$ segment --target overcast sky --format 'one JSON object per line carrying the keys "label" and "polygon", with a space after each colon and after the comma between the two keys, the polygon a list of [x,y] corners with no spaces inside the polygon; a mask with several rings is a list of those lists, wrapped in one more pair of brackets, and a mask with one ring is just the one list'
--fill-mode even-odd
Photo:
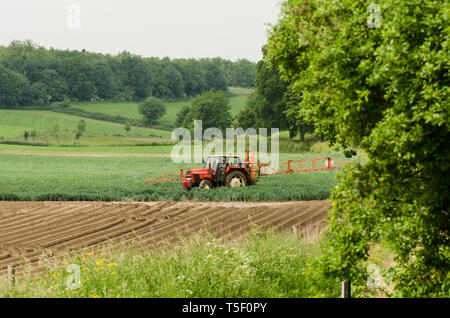
{"label": "overcast sky", "polygon": [[235,60],[239,58],[246,58],[255,62],[262,58],[261,48],[267,41],[267,23],[276,23],[280,8],[280,0],[0,0],[0,45],[6,45],[13,40],[30,39],[40,45],[62,49],[73,49],[115,54],[125,50],[139,55],[176,58],[222,57],[226,59]]}

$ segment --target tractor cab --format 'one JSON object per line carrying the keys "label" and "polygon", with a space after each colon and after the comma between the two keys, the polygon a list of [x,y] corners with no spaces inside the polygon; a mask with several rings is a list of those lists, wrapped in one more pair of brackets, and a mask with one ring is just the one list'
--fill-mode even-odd
{"label": "tractor cab", "polygon": [[204,166],[205,170],[210,168],[215,170],[219,167],[224,166],[224,167],[229,166],[239,166],[239,167],[243,166],[243,164],[239,156],[214,155],[210,155],[212,156],[208,156]]}

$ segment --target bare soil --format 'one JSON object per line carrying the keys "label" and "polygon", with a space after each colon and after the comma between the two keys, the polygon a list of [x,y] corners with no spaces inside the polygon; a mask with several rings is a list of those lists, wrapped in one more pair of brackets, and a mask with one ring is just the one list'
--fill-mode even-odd
{"label": "bare soil", "polygon": [[256,226],[260,230],[292,231],[300,233],[322,228],[328,216],[327,210],[331,207],[329,201],[299,201],[262,203],[248,202],[150,202],[143,203],[111,202],[0,202],[0,271],[4,271],[8,265],[19,266],[26,263],[36,264],[43,255],[57,255],[62,252],[68,252],[81,248],[96,247],[113,242],[125,243],[138,241],[148,247],[157,248],[161,243],[174,242],[180,239],[206,230],[213,235],[228,240],[233,240],[243,236]]}

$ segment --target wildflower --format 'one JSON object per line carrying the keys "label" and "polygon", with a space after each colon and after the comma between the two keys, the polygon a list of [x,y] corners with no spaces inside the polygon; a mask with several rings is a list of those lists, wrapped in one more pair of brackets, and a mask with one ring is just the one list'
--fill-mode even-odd
{"label": "wildflower", "polygon": [[115,275],[115,272],[111,272],[111,275]]}
{"label": "wildflower", "polygon": [[98,266],[102,264],[103,264],[103,260],[99,259],[96,261],[96,265]]}
{"label": "wildflower", "polygon": [[93,256],[93,252],[91,252],[86,255],[88,256]]}
{"label": "wildflower", "polygon": [[107,265],[109,268],[113,267],[117,265],[116,263],[111,263]]}
{"label": "wildflower", "polygon": [[102,270],[104,269],[103,265],[102,267],[98,267],[94,269],[97,271]]}
{"label": "wildflower", "polygon": [[99,298],[99,296],[98,295],[94,293],[95,294],[91,294],[90,297],[91,298]]}
{"label": "wildflower", "polygon": [[83,272],[90,270],[87,268],[84,268],[80,271]]}
{"label": "wildflower", "polygon": [[105,281],[108,279],[104,277],[102,278],[104,282]]}

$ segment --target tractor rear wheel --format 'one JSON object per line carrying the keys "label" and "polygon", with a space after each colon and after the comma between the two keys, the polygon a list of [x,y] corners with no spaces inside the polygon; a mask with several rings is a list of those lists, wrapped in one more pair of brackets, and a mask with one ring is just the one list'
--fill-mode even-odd
{"label": "tractor rear wheel", "polygon": [[247,183],[246,177],[244,173],[240,171],[233,171],[227,175],[225,181],[225,185],[229,187],[244,187],[248,184]]}
{"label": "tractor rear wheel", "polygon": [[204,179],[200,182],[199,187],[199,188],[204,189],[208,189],[208,190],[212,188],[212,184],[210,180],[206,179]]}

